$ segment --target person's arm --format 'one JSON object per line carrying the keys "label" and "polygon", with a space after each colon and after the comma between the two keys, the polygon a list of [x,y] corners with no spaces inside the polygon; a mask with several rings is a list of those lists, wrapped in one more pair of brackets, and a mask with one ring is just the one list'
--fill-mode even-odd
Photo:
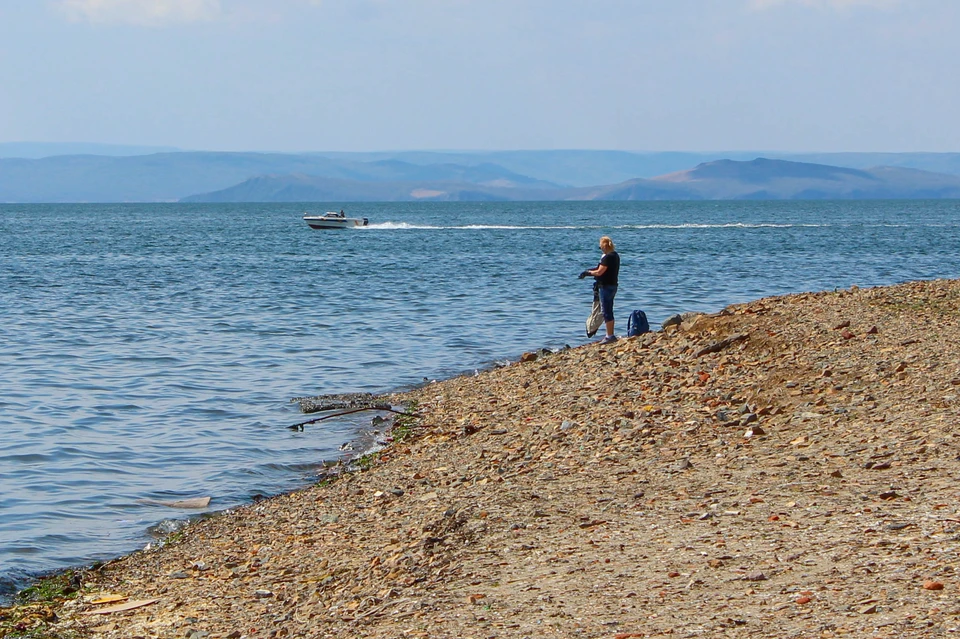
{"label": "person's arm", "polygon": [[588,276],[594,277],[598,277],[602,275],[607,270],[607,266],[601,262],[598,266],[593,269],[589,269],[582,272],[579,276],[581,279]]}

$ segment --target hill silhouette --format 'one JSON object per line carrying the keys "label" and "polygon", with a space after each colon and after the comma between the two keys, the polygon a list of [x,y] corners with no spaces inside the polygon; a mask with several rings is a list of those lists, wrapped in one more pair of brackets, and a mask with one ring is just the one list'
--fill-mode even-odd
{"label": "hill silhouette", "polygon": [[749,161],[720,160],[700,164],[693,168],[648,179],[638,178],[617,184],[583,188],[550,188],[539,183],[532,183],[528,186],[500,183],[468,183],[461,181],[403,181],[371,183],[304,175],[273,175],[256,177],[224,190],[188,197],[185,201],[235,202],[258,201],[396,201],[559,200],[698,200],[763,199],[903,199],[960,198],[960,176],[893,167],[879,167],[866,170],[762,158]]}
{"label": "hill silhouette", "polygon": [[710,157],[689,153],[636,153],[604,151],[514,151],[510,152],[422,152],[299,154],[176,152],[139,155],[62,155],[39,158],[0,158],[0,202],[147,202],[156,201],[221,202],[256,201],[591,200],[798,199],[960,198],[960,175],[905,166],[913,164],[960,168],[960,154],[838,154],[834,157],[860,164],[876,156],[899,165],[844,166],[766,157]]}

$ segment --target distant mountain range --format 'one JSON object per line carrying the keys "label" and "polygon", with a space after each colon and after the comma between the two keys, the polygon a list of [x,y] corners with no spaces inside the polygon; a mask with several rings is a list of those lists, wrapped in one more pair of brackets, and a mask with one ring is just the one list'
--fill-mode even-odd
{"label": "distant mountain range", "polygon": [[694,168],[647,179],[638,178],[611,185],[575,188],[557,188],[542,184],[474,183],[459,181],[384,182],[366,183],[350,180],[300,175],[264,176],[250,179],[228,189],[184,198],[188,202],[412,201],[553,200],[721,200],[754,199],[901,199],[960,198],[960,176],[893,167],[881,167],[865,170],[817,164],[760,158],[750,161],[720,160],[701,164]]}
{"label": "distant mountain range", "polygon": [[[368,184],[382,182],[400,182],[457,181],[505,186],[554,188],[558,185],[517,174],[500,166],[484,162],[468,165],[445,163],[422,165],[390,159],[358,161],[314,155],[202,152],[178,152],[133,156],[76,155],[56,156],[37,159],[13,158],[0,159],[0,202],[129,202],[176,201],[194,194],[229,188],[256,176],[275,175],[309,175]],[[263,194],[251,201],[265,201]]]}
{"label": "distant mountain range", "polygon": [[544,200],[801,199],[960,198],[960,154],[827,154],[812,156],[764,157],[738,152],[721,156],[689,153],[633,153],[609,151],[423,152],[290,154],[203,152],[171,152],[124,155],[135,148],[119,147],[108,153],[3,158],[15,145],[0,145],[0,202],[282,202]]}
{"label": "distant mountain range", "polygon": [[865,170],[818,164],[760,158],[750,161],[721,160],[701,164],[694,168],[649,179],[637,179],[614,185],[581,190],[584,200],[661,200],[666,199],[689,200],[733,200],[756,199],[794,200],[829,199],[923,199],[960,198],[960,176],[894,167],[877,167]]}
{"label": "distant mountain range", "polygon": [[0,158],[41,158],[62,155],[88,155],[127,156],[144,155],[156,153],[182,151],[179,148],[162,146],[144,146],[86,143],[54,143],[32,142],[9,142],[0,144]]}

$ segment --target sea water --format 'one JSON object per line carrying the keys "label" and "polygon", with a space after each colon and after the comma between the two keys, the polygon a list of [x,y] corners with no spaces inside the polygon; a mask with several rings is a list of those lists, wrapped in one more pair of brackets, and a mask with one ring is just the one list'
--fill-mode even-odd
{"label": "sea water", "polygon": [[960,201],[872,201],[866,202],[610,203],[467,203],[361,204],[346,207],[348,215],[369,218],[370,226],[354,230],[312,231],[300,218],[343,205],[246,204],[0,205],[0,597],[39,572],[89,563],[137,549],[190,513],[143,502],[211,496],[210,512],[304,485],[370,422],[364,413],[293,430],[287,427],[306,419],[291,398],[329,393],[396,390],[489,367],[532,349],[582,345],[591,299],[590,282],[575,275],[598,264],[600,235],[612,236],[623,259],[616,308],[620,335],[632,308],[645,309],[653,327],[674,312],[719,310],[726,305],[775,294],[960,276]]}

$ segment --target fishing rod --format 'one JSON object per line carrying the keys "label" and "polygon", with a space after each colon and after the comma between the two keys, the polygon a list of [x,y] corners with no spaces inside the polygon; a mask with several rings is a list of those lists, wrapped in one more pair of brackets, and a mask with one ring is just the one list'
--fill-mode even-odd
{"label": "fishing rod", "polygon": [[329,419],[346,415],[358,412],[371,410],[378,411],[385,411],[408,417],[416,418],[420,415],[397,410],[384,406],[368,406],[344,411],[337,413],[316,418],[287,427],[292,430],[303,431],[304,426]]}

